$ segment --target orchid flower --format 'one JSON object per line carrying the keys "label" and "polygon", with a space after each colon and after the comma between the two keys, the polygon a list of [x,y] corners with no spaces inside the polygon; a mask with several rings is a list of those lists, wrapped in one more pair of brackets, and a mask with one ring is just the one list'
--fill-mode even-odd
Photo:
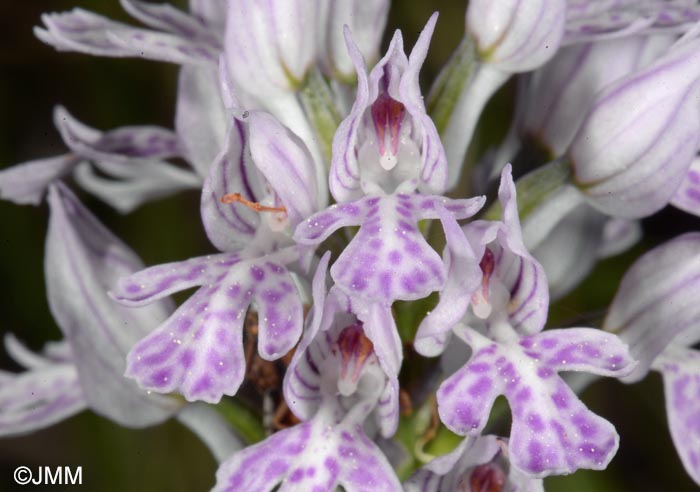
{"label": "orchid flower", "polygon": [[38,430],[71,416],[87,408],[123,426],[138,428],[157,424],[175,415],[190,427],[198,428],[216,456],[222,458],[237,448],[240,443],[211,411],[203,407],[188,407],[173,397],[150,394],[123,377],[126,355],[131,346],[150,329],[151,325],[165,318],[172,310],[170,300],[164,299],[147,307],[134,310],[118,306],[107,296],[107,289],[120,277],[143,267],[139,258],[99,222],[64,185],[59,183],[50,186],[48,201],[51,209],[46,256],[46,278],[50,308],[65,338],[61,342],[48,343],[41,354],[34,354],[12,336],[6,336],[5,343],[8,351],[27,371],[17,374],[2,371],[0,378],[0,435],[6,436]]}
{"label": "orchid flower", "polygon": [[491,435],[472,438],[466,438],[451,452],[435,459],[414,473],[405,484],[404,491],[409,492],[451,492],[461,490],[517,492],[544,492],[543,480],[530,477],[509,465],[507,458],[507,440],[503,440]]}
{"label": "orchid flower", "polygon": [[291,240],[291,230],[319,208],[312,160],[302,141],[267,113],[248,111],[230,119],[226,148],[213,165],[202,192],[202,218],[211,241],[222,253],[153,267],[121,279],[112,292],[114,299],[131,306],[148,304],[175,292],[199,285],[199,290],[152,333],[134,346],[128,357],[127,376],[134,378],[142,387],[159,392],[180,391],[189,401],[200,400],[215,403],[224,395],[234,395],[244,378],[245,368],[242,340],[243,323],[248,306],[252,303],[257,307],[259,326],[258,349],[262,359],[273,360],[286,354],[301,337],[303,312],[295,281],[287,267],[300,259],[300,253]]}
{"label": "orchid flower", "polygon": [[[326,272],[329,255],[325,254],[313,279],[314,312],[285,378],[285,394],[290,406],[304,422],[298,425],[278,432],[264,441],[235,454],[219,467],[215,492],[229,492],[244,490],[254,492],[296,490],[312,490],[320,492],[334,492],[339,485],[348,492],[401,491],[401,485],[385,456],[365,433],[362,426],[370,413],[377,412],[380,425],[387,417],[383,412],[383,396],[391,382],[381,368],[371,342],[363,335],[361,323],[351,316],[346,297],[330,293],[326,300]],[[395,426],[395,418],[389,413],[389,426]]]}
{"label": "orchid flower", "polygon": [[339,203],[314,215],[297,226],[294,239],[302,245],[317,245],[339,228],[357,225],[361,228],[330,269],[333,280],[361,312],[357,313],[389,378],[397,378],[402,358],[402,349],[390,309],[393,301],[419,299],[442,287],[445,281],[445,268],[438,254],[430,247],[418,228],[419,220],[440,218],[440,210],[446,209],[444,216],[462,219],[472,217],[483,205],[484,197],[455,200],[432,194],[443,190],[446,169],[444,155],[433,124],[425,112],[418,84],[418,71],[424,60],[437,17],[433,15],[422,32],[410,56],[404,54],[401,32],[396,32],[386,54],[367,76],[362,57],[346,29],[348,48],[358,73],[358,95],[351,112],[338,129],[334,142],[334,154],[330,175],[330,190]]}
{"label": "orchid flower", "polygon": [[633,354],[640,362],[635,371],[622,380],[626,382],[634,382],[641,379],[652,369],[659,371],[663,376],[668,420],[672,438],[686,470],[696,483],[700,484],[700,435],[697,424],[700,413],[697,396],[700,382],[700,352],[692,348],[700,339],[700,314],[694,288],[700,265],[699,249],[700,243],[700,233],[687,233],[663,244],[643,255],[632,265],[623,278],[604,323],[604,329],[619,336],[628,343]]}
{"label": "orchid flower", "polygon": [[[201,187],[201,178],[193,172],[180,169],[168,163],[166,159],[182,157],[185,153],[177,136],[168,130],[154,126],[122,127],[106,132],[100,132],[79,122],[62,107],[57,107],[54,112],[54,122],[69,149],[68,153],[55,157],[31,161],[0,171],[0,197],[21,204],[39,204],[50,184],[73,171],[77,181],[87,190],[122,212],[130,211],[146,201],[179,190]],[[109,179],[97,176],[95,169],[107,175]]]}
{"label": "orchid flower", "polygon": [[[523,247],[515,200],[515,190],[508,166],[503,174],[499,196],[503,210],[502,222],[492,223],[479,221],[468,224],[460,239],[458,228],[447,233],[455,235],[451,257],[451,276],[436,309],[425,319],[416,336],[415,346],[418,351],[433,355],[443,349],[449,337],[449,331],[470,306],[464,324],[458,324],[454,331],[473,350],[469,361],[439,387],[437,395],[440,418],[450,430],[461,435],[476,436],[485,428],[493,401],[504,393],[512,409],[513,419],[509,443],[509,456],[514,467],[533,477],[572,472],[580,468],[604,469],[617,449],[618,437],[611,424],[589,411],[556,373],[560,371],[582,371],[611,376],[626,375],[635,367],[626,345],[610,334],[589,328],[575,328],[541,331],[546,320],[548,295],[543,269]],[[470,264],[472,255],[481,259],[481,285],[463,284],[461,265]],[[469,256],[459,253],[471,250]]]}

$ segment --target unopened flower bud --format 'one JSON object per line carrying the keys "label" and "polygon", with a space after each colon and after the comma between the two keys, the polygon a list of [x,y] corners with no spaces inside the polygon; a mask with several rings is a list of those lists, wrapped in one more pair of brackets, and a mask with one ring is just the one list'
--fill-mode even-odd
{"label": "unopened flower bud", "polygon": [[607,214],[620,217],[637,218],[649,215],[664,207],[673,196],[686,174],[700,143],[700,50],[700,39],[675,45],[666,55],[647,67],[615,82],[598,94],[567,152],[567,156],[573,165],[574,181],[592,205]]}
{"label": "unopened flower bud", "polygon": [[491,0],[474,0],[469,3],[466,16],[467,30],[477,41],[479,51],[483,60],[501,70],[508,72],[516,72],[529,71],[542,65],[556,53],[564,33],[566,6],[565,0],[531,0],[527,1],[507,0],[495,2]]}

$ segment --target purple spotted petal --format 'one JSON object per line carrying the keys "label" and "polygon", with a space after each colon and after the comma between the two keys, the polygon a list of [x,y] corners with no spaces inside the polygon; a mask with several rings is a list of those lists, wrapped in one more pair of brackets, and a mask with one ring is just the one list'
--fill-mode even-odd
{"label": "purple spotted petal", "polygon": [[695,158],[693,162],[670,203],[675,207],[697,216],[700,216],[700,158]]}
{"label": "purple spotted petal", "polygon": [[183,150],[188,160],[200,176],[206,177],[214,159],[224,147],[227,124],[217,71],[215,69],[184,66],[180,72],[178,82],[175,123],[176,132],[180,139]]}
{"label": "purple spotted petal", "polygon": [[172,311],[169,301],[161,301],[140,309],[130,309],[120,306],[108,297],[107,290],[117,279],[142,267],[140,260],[131,250],[108,231],[83,207],[66,187],[58,185],[50,188],[48,200],[51,211],[46,247],[46,261],[45,266],[48,300],[52,313],[66,340],[71,346],[85,398],[94,411],[126,426],[140,427],[166,420],[177,408],[178,404],[170,399],[148,394],[124,378],[125,356],[131,346],[151,328],[163,320]]}
{"label": "purple spotted petal", "polygon": [[82,411],[88,406],[80,384],[76,368],[70,364],[48,363],[40,367],[18,374],[1,371],[0,398],[0,437],[22,434],[50,426]]}
{"label": "purple spotted petal", "polygon": [[262,358],[271,360],[281,357],[295,345],[301,334],[303,315],[301,302],[294,286],[294,282],[284,266],[295,258],[294,252],[289,251],[278,254],[243,260],[236,254],[224,254],[154,267],[122,280],[113,294],[116,299],[128,305],[139,305],[195,285],[203,285],[168,320],[135,346],[129,354],[126,375],[137,380],[142,387],[160,392],[180,391],[189,401],[200,400],[217,403],[222,396],[235,394],[245,375],[245,362],[242,341],[243,324],[248,306],[253,302],[257,308],[259,324],[258,350]]}
{"label": "purple spotted petal", "polygon": [[298,491],[333,492],[340,486],[348,492],[400,492],[402,488],[393,470],[382,452],[364,433],[359,423],[349,423],[333,424],[321,418],[316,419],[276,433],[262,442],[237,453],[221,465],[217,473],[217,482],[214,492],[269,492],[273,491],[286,492]]}
{"label": "purple spotted petal", "polygon": [[335,282],[352,297],[388,305],[397,299],[411,300],[421,298],[442,287],[445,277],[444,266],[438,255],[426,242],[417,226],[419,220],[427,218],[438,218],[437,205],[441,204],[457,218],[466,218],[476,213],[483,203],[483,199],[451,200],[441,197],[399,194],[365,198],[341,205],[334,206],[311,217],[297,227],[295,238],[300,244],[314,244],[324,240],[339,227],[360,224],[360,230],[332,267],[331,274]]}
{"label": "purple spotted petal", "polygon": [[605,468],[617,449],[618,437],[612,425],[588,410],[556,373],[563,370],[579,370],[607,375],[623,375],[628,373],[634,364],[625,346],[606,333],[590,329],[551,330],[522,340],[519,345],[488,343],[473,334],[474,354],[466,365],[445,381],[438,390],[439,413],[442,420],[450,429],[462,435],[477,435],[485,425],[495,398],[501,394],[505,395],[511,408],[513,419],[509,447],[511,460],[514,466],[534,477],[571,473],[580,468],[597,469]]}
{"label": "purple spotted petal", "polygon": [[324,200],[318,193],[314,163],[308,149],[301,140],[271,115],[260,111],[251,111],[248,115],[250,152],[257,168],[284,204],[292,228],[321,208],[321,204]]}
{"label": "purple spotted petal", "polygon": [[19,204],[28,204],[37,205],[41,202],[49,184],[55,181],[71,171],[79,160],[69,153],[59,156],[25,162],[0,171],[0,198]]}
{"label": "purple spotted petal", "polygon": [[239,203],[225,204],[220,201],[223,196],[230,193],[240,193],[242,197],[253,202],[260,202],[265,195],[260,185],[257,173],[246,145],[247,133],[245,126],[239,119],[230,118],[224,149],[211,166],[202,190],[200,211],[206,232],[212,244],[222,251],[235,251],[252,240],[260,223],[260,215]]}
{"label": "purple spotted petal", "polygon": [[521,338],[519,344],[526,352],[527,356],[554,371],[581,371],[606,376],[623,376],[630,373],[634,368],[636,363],[630,355],[628,346],[616,336],[598,329],[588,328],[567,328],[565,329],[550,329],[535,335]]}
{"label": "purple spotted petal", "polygon": [[39,39],[61,51],[75,51],[92,55],[118,57],[138,57],[181,64],[214,65],[218,59],[219,49],[210,42],[186,38],[176,35],[136,28],[117,22],[112,21],[102,16],[80,9],[75,9],[69,12],[49,14],[45,14],[41,17],[45,27],[38,27],[33,31]]}
{"label": "purple spotted petal", "polygon": [[445,232],[447,245],[443,254],[447,271],[447,280],[445,286],[440,292],[440,298],[436,307],[424,318],[419,327],[414,340],[414,347],[421,354],[427,356],[435,356],[441,354],[449,340],[450,331],[464,316],[469,306],[472,294],[480,285],[482,278],[482,272],[479,266],[480,258],[477,258],[469,242],[453,216],[443,209],[439,215]]}
{"label": "purple spotted petal", "polygon": [[[331,274],[335,282],[350,295],[374,303],[389,305],[396,299],[408,300],[421,298],[442,287],[445,280],[444,266],[438,254],[428,245],[417,226],[420,211],[416,210],[417,200],[407,195],[396,196],[391,195],[378,198],[375,204],[364,213],[364,218],[359,231],[331,268]],[[364,204],[370,203],[365,199]]]}
{"label": "purple spotted petal", "polygon": [[568,3],[567,8],[567,18],[564,43],[569,44],[601,39],[620,37],[639,33],[652,32],[681,33],[686,31],[700,19],[700,9],[689,2],[677,2],[654,0],[618,0],[614,2],[582,0]]}
{"label": "purple spotted petal", "polygon": [[653,361],[675,338],[685,335],[695,339],[699,332],[700,306],[697,300],[697,286],[700,279],[700,233],[689,233],[678,237],[650,251],[637,260],[624,276],[603,325],[604,330],[618,334],[630,347],[632,353],[640,362],[636,369],[625,381],[636,381],[644,377]]}
{"label": "purple spotted petal", "polygon": [[686,470],[696,483],[700,485],[700,400],[698,396],[700,392],[700,353],[694,350],[679,349],[668,353],[660,359],[659,369],[663,376],[666,405],[669,427],[674,444]]}

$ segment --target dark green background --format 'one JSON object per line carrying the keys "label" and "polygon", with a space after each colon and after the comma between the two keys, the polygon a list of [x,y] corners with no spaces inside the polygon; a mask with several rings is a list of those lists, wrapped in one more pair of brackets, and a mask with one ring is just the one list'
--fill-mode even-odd
{"label": "dark green background", "polygon": [[[41,12],[67,10],[78,6],[127,22],[131,22],[115,0],[3,0],[0,4],[0,167],[62,152],[64,148],[52,124],[52,107],[60,103],[86,124],[103,129],[129,124],[155,124],[172,127],[177,67],[167,64],[128,59],[97,58],[73,53],[59,53],[35,39],[31,28],[40,23]],[[16,466],[83,466],[83,487],[53,487],[49,490],[122,491],[205,491],[213,485],[216,466],[208,451],[185,428],[174,422],[144,430],[125,430],[87,411],[49,429],[22,437],[0,440],[0,491],[42,489],[35,486],[16,487],[11,476]],[[592,409],[614,422],[621,435],[621,449],[607,472],[580,471],[572,477],[548,479],[547,491],[675,491],[696,490],[692,482],[686,477],[667,433],[661,381],[655,374],[642,383],[628,387],[613,381],[597,382],[582,395]],[[47,215],[46,207],[21,207],[0,201],[0,331],[11,331],[37,349],[47,340],[61,337],[48,311],[44,292],[42,259]],[[85,201],[111,229],[128,242],[149,265],[214,251],[205,238],[199,219],[199,195],[193,192],[149,204],[125,217],[83,194]],[[623,272],[640,252],[682,231],[700,229],[698,220],[670,209],[645,222],[646,242],[626,256],[604,262],[580,289],[552,307],[550,326],[595,320],[613,294]],[[441,15],[422,78],[429,83],[463,35],[465,2],[453,1],[395,0],[391,13],[388,35],[397,27],[402,29],[409,48],[432,11],[439,10]],[[508,126],[512,88],[507,86],[488,108],[482,142],[492,140]],[[18,369],[1,353],[0,368]]]}

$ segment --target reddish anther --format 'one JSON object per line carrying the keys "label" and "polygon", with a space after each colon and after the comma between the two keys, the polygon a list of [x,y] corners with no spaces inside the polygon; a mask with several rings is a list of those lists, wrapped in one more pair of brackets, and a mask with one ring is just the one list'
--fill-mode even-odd
{"label": "reddish anther", "polygon": [[224,195],[221,199],[221,202],[225,204],[229,204],[238,202],[254,211],[259,212],[277,212],[286,213],[286,209],[284,206],[276,207],[265,206],[258,203],[250,201],[245,198],[239,193],[233,193]]}

